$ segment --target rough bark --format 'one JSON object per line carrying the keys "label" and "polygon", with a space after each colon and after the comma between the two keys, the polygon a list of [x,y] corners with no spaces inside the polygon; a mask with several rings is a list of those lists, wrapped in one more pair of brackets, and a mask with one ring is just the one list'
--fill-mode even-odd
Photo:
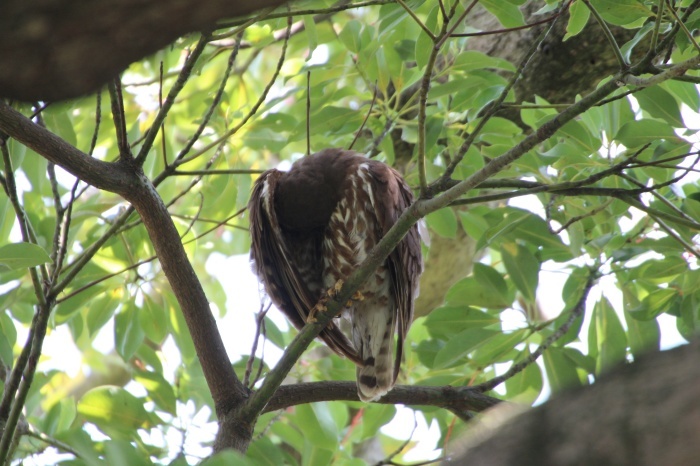
{"label": "rough bark", "polygon": [[79,0],[5,0],[0,10],[0,97],[29,101],[52,101],[76,97],[92,92],[117,75],[131,63],[157,51],[189,32],[211,29],[218,19],[241,16],[266,7],[281,5],[285,0],[258,0],[254,2],[238,0],[94,0],[87,2]]}
{"label": "rough bark", "polygon": [[697,362],[700,349],[700,341],[667,351],[645,355],[633,363],[621,366],[601,378],[593,385],[561,394],[545,404],[511,418],[507,415],[501,426],[489,432],[484,421],[477,437],[465,439],[466,452],[450,460],[447,464],[470,464],[484,466],[514,465],[535,466],[613,465],[617,466],[688,465],[698,463],[697,447],[700,436],[700,366]]}
{"label": "rough bark", "polygon": [[[516,83],[515,90],[518,102],[526,101],[533,102],[536,95],[544,98],[551,103],[571,103],[577,94],[583,95],[593,90],[601,79],[619,70],[619,65],[610,45],[602,33],[599,25],[591,18],[587,27],[578,35],[565,41],[568,14],[564,13],[554,21],[554,26],[549,22],[525,29],[504,33],[469,38],[468,47],[496,57],[502,58],[516,64],[523,58],[525,52],[542,31],[551,27],[550,31],[540,47],[539,51],[531,59],[520,80]],[[494,31],[503,28],[492,15],[482,8],[476,8],[467,19],[469,24],[482,31]],[[534,14],[545,2],[536,2],[526,6],[523,10],[526,21],[531,24],[548,17]],[[619,47],[634,37],[634,31],[618,27],[610,27]]]}

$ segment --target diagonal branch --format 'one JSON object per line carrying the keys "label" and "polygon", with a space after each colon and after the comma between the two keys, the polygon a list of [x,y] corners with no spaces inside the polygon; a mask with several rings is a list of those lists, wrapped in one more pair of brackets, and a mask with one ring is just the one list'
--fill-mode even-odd
{"label": "diagonal branch", "polygon": [[587,299],[597,274],[597,271],[591,270],[579,300],[575,305],[567,319],[533,352],[525,359],[511,366],[509,370],[502,374],[474,387],[474,389],[484,392],[489,391],[520,372],[533,363],[553,344],[567,333],[572,324],[576,319],[584,314]]}
{"label": "diagonal branch", "polygon": [[34,123],[19,112],[12,108],[4,102],[0,100],[0,129],[7,134],[44,157],[51,162],[60,166],[76,177],[98,188],[117,193],[129,190],[132,180],[125,165],[117,163],[109,163],[90,157],[51,132]]}

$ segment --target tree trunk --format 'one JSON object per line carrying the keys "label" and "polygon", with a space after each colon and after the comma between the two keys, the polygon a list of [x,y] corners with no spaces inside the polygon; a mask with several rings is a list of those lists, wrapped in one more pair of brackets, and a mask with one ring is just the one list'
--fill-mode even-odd
{"label": "tree trunk", "polygon": [[[667,351],[648,354],[633,363],[617,367],[590,386],[563,393],[545,404],[515,416],[506,416],[502,425],[486,433],[489,416],[473,430],[481,433],[464,440],[464,453],[446,462],[446,464],[493,466],[503,465],[538,466],[608,465],[623,466],[698,465],[697,443],[700,439],[700,365],[698,361],[700,342]],[[501,404],[493,410],[501,410]]]}

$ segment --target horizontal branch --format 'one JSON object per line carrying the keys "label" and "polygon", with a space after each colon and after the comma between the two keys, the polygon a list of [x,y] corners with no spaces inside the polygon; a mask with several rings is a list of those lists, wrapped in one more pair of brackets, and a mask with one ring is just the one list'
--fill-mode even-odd
{"label": "horizontal branch", "polygon": [[[418,386],[398,385],[376,402],[380,404],[397,404],[421,406],[434,406],[456,411],[462,411],[481,412],[503,401],[484,394],[480,389],[473,387],[433,386]],[[325,381],[318,382],[284,385],[280,386],[265,408],[263,412],[269,412],[311,402],[330,401],[359,401],[356,383],[349,381]]]}
{"label": "horizontal branch", "polygon": [[700,64],[700,54],[685,61],[673,66],[658,74],[644,78],[628,74],[620,78],[620,82],[630,85],[641,87],[647,87],[655,85],[670,79],[675,79],[684,75],[688,70],[697,66]]}
{"label": "horizontal branch", "polygon": [[184,176],[207,175],[247,175],[260,174],[264,172],[264,170],[248,169],[212,169],[210,170],[175,170],[168,175],[173,176]]}

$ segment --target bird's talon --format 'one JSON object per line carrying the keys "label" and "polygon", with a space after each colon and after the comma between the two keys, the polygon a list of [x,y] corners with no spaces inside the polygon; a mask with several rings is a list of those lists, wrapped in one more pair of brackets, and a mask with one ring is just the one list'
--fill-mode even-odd
{"label": "bird's talon", "polygon": [[343,279],[339,279],[333,286],[333,287],[328,290],[327,293],[329,297],[334,298],[341,290],[344,283]]}
{"label": "bird's talon", "polygon": [[320,303],[319,303],[311,309],[306,319],[307,324],[308,323],[313,323],[317,322],[316,314],[320,312],[324,312],[328,309],[327,308],[324,304]]}

